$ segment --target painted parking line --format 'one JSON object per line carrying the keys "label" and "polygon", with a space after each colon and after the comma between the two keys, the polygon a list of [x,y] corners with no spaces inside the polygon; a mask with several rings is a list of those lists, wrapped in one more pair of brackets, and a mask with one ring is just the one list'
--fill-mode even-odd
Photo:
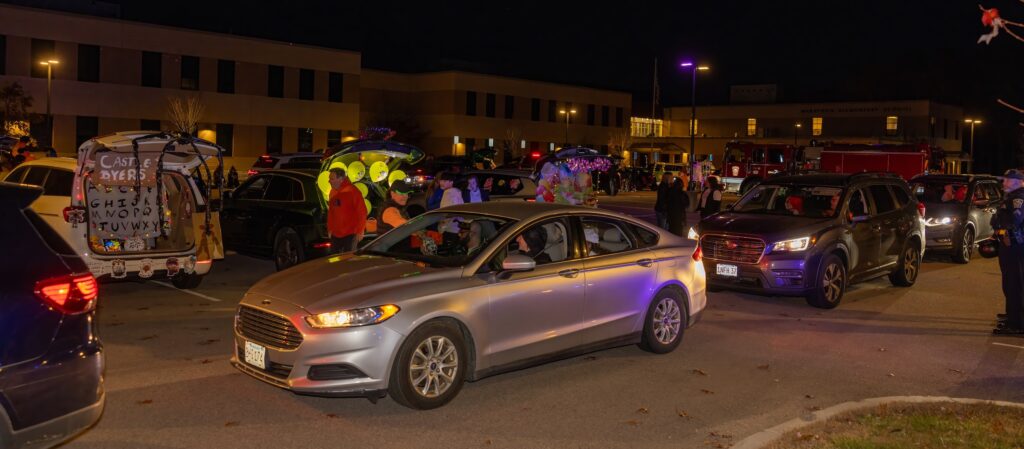
{"label": "painted parking line", "polygon": [[996,342],[992,342],[993,345],[1008,347],[1016,348],[1020,349],[1024,349],[1024,346],[1018,345],[1014,345]]}
{"label": "painted parking line", "polygon": [[158,281],[150,281],[154,284],[179,291],[180,292],[188,294],[195,296],[215,302],[222,302],[222,299],[217,298],[203,294],[189,290],[179,289],[170,284],[164,282]]}

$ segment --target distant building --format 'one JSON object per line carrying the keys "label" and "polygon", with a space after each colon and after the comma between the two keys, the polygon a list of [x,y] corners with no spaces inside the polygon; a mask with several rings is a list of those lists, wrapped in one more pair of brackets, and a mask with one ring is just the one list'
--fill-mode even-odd
{"label": "distant building", "polygon": [[778,96],[778,87],[774,84],[759,84],[755,85],[735,85],[730,87],[730,104],[761,104],[776,103]]}

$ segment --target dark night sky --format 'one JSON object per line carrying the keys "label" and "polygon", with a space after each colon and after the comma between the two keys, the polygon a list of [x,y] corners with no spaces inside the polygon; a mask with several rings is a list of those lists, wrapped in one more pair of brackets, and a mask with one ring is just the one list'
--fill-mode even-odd
{"label": "dark night sky", "polygon": [[[684,58],[694,57],[711,65],[713,71],[699,80],[698,104],[726,103],[730,84],[778,83],[782,102],[927,98],[964,106],[967,114],[983,116],[987,122],[978,130],[976,148],[988,147],[994,169],[1009,163],[1021,138],[1020,115],[994,104],[997,96],[1024,104],[1024,44],[1002,34],[989,46],[974,43],[983,32],[977,1],[947,0],[762,1],[619,1],[605,7],[596,2],[563,2],[527,0],[513,2],[391,1],[340,2],[336,1],[174,1],[120,0],[122,18],[361,51],[365,67],[405,71],[460,69],[631,91],[637,108],[649,109],[652,60],[659,57],[663,105],[690,104],[689,77],[674,67]],[[1024,22],[1024,3],[1013,0],[982,0],[987,7],[999,7],[1005,17]]]}

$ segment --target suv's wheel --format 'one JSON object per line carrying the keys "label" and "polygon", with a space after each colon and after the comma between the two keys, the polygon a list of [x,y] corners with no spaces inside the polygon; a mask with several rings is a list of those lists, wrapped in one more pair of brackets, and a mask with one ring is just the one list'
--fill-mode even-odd
{"label": "suv's wheel", "polygon": [[836,254],[829,254],[824,258],[820,267],[816,281],[812,290],[805,297],[808,304],[815,307],[827,309],[835,308],[840,302],[844,294],[847,283],[846,272],[846,268],[842,260]]}
{"label": "suv's wheel", "polygon": [[468,366],[466,362],[468,354],[461,334],[458,329],[441,322],[428,322],[411,333],[398,352],[391,372],[388,391],[391,397],[397,402],[408,407],[418,409],[431,409],[439,407],[452,400],[462,388]]}
{"label": "suv's wheel", "polygon": [[203,276],[196,273],[187,274],[183,272],[179,272],[178,274],[171,278],[171,282],[176,288],[183,289],[190,289],[198,287],[202,280]]}
{"label": "suv's wheel", "polygon": [[655,297],[648,309],[645,320],[640,346],[644,350],[659,354],[671,352],[680,344],[688,318],[686,310],[682,303],[681,295],[673,289],[663,289]]}
{"label": "suv's wheel", "polygon": [[283,228],[276,235],[274,246],[274,257],[276,269],[280,271],[303,262],[305,259],[301,240],[295,231],[290,228]]}
{"label": "suv's wheel", "polygon": [[973,254],[975,246],[975,235],[973,230],[969,227],[965,227],[964,231],[954,245],[952,257],[954,262],[964,264],[969,263]]}
{"label": "suv's wheel", "polygon": [[889,276],[891,283],[896,286],[907,287],[914,285],[920,269],[920,252],[917,245],[913,241],[909,241],[904,244],[897,262],[897,267]]}

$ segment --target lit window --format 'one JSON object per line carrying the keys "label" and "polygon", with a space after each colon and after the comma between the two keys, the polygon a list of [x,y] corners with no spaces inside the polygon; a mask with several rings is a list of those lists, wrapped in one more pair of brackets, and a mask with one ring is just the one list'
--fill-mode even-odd
{"label": "lit window", "polygon": [[494,148],[494,139],[492,138],[488,138],[488,147]]}
{"label": "lit window", "polygon": [[695,119],[689,121],[690,132],[692,135],[696,135],[698,133],[699,129],[699,120]]}
{"label": "lit window", "polygon": [[757,118],[747,118],[747,136],[755,136],[757,132]]}
{"label": "lit window", "polygon": [[812,120],[812,136],[821,136],[823,127],[823,117],[813,117]]}
{"label": "lit window", "polygon": [[637,117],[631,117],[631,136],[636,137],[663,137],[663,120],[659,119],[653,119]]}
{"label": "lit window", "polygon": [[454,136],[454,140],[453,142],[454,144],[458,144],[459,142],[459,136]]}
{"label": "lit window", "polygon": [[552,151],[552,153],[555,149],[555,143],[551,142],[550,144],[549,142],[549,151]]}
{"label": "lit window", "polygon": [[898,116],[886,116],[886,130],[887,134],[893,134],[897,133],[898,129]]}
{"label": "lit window", "polygon": [[527,148],[527,141],[525,140],[521,140],[521,148],[523,149]]}

